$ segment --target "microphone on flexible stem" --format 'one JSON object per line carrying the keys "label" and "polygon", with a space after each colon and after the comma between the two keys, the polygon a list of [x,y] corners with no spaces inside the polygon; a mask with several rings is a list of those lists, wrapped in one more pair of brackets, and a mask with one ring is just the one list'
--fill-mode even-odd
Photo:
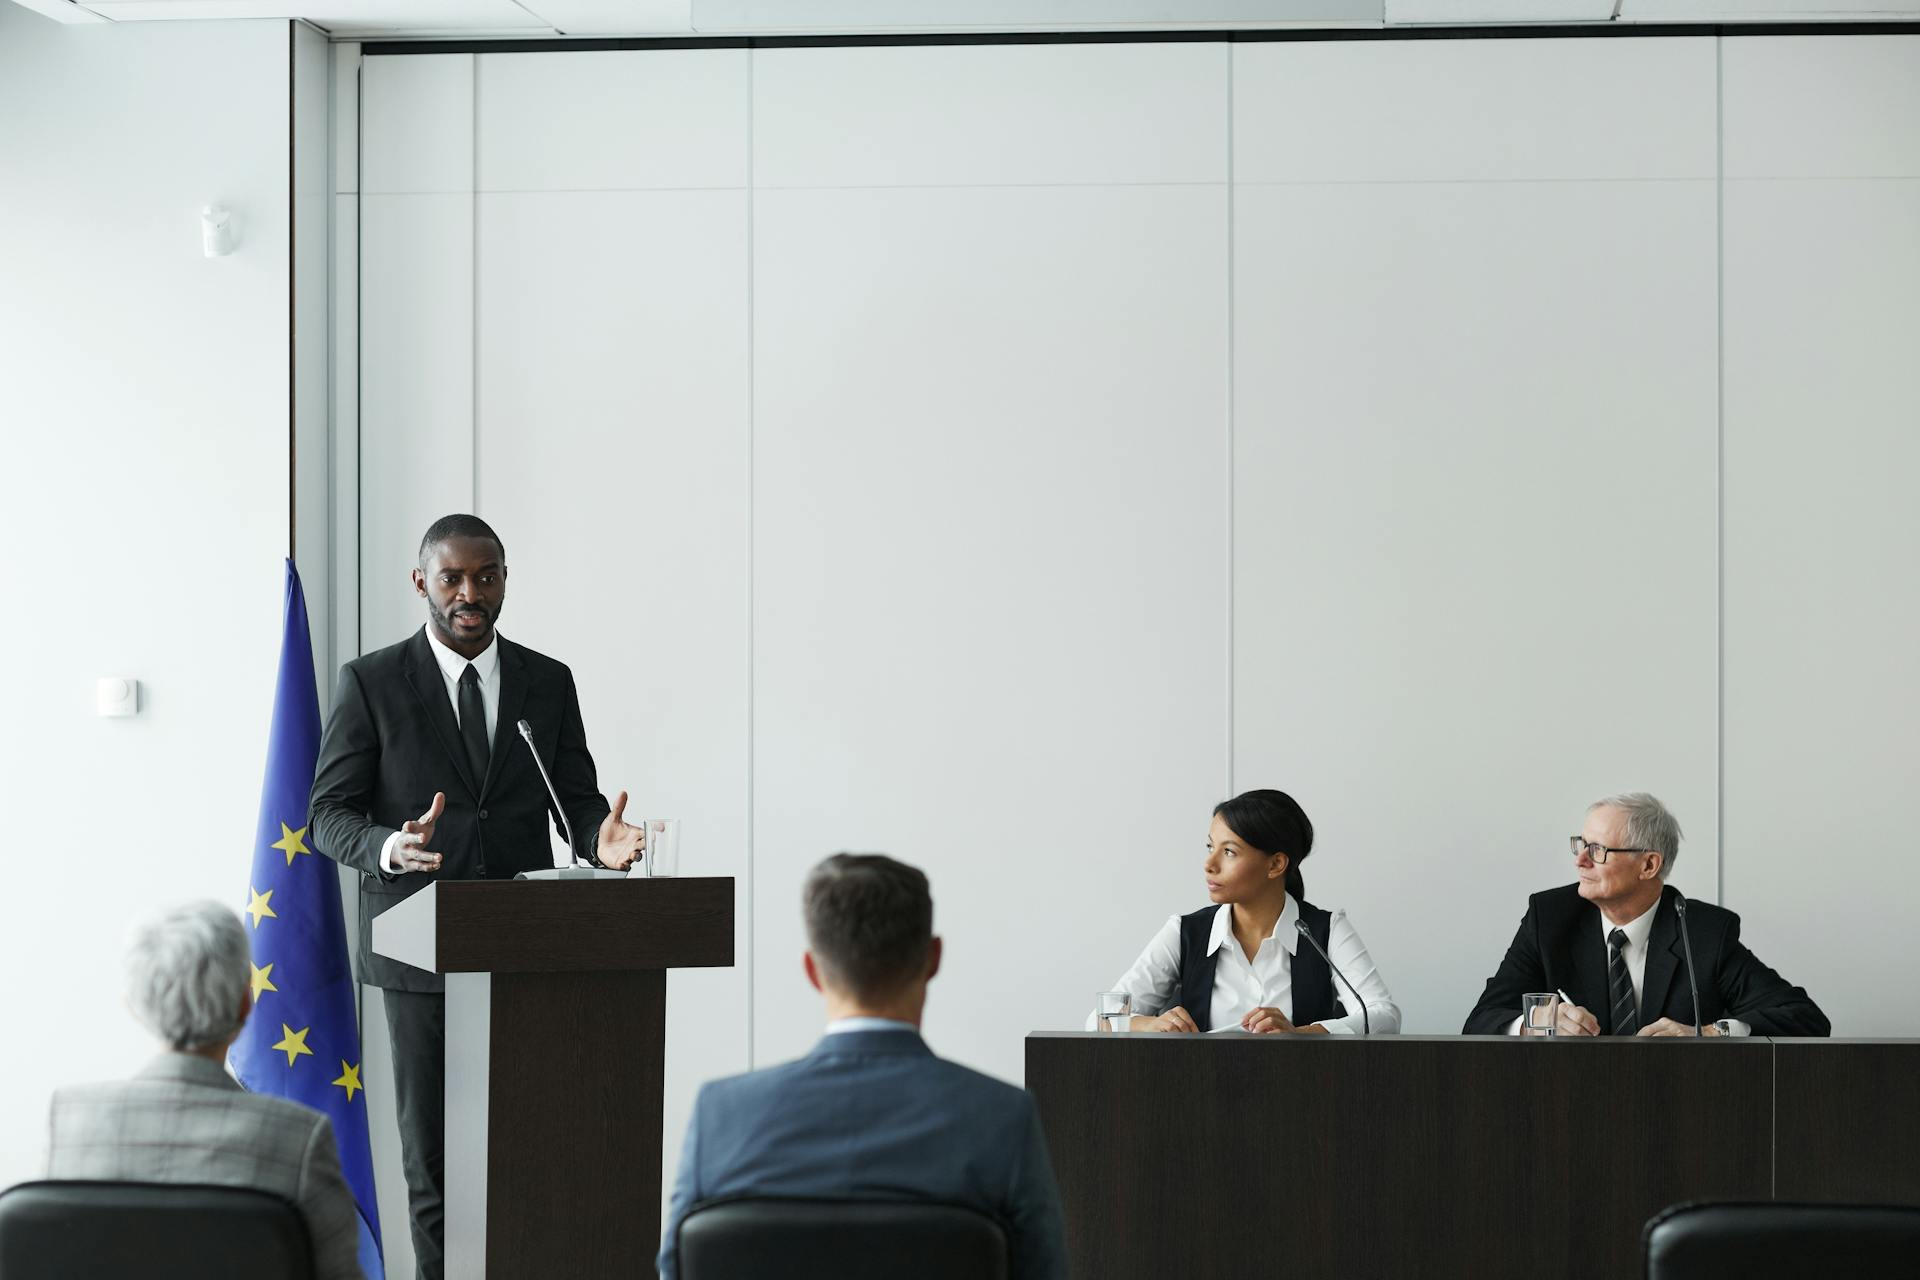
{"label": "microphone on flexible stem", "polygon": [[1307,940],[1351,994],[1363,1015],[1363,1034],[1370,1035],[1370,1017],[1365,1003],[1358,995],[1352,985],[1311,932],[1305,920],[1297,917],[1294,925],[1303,938]]}
{"label": "microphone on flexible stem", "polygon": [[1676,888],[1673,892],[1676,913],[1683,946],[1683,952],[1688,972],[1694,1017],[1694,1027],[1696,1038],[1702,1035],[1701,1017],[1696,974],[1686,919],[1686,900],[1684,894]]}
{"label": "microphone on flexible stem", "polygon": [[535,744],[530,723],[524,719],[517,721],[518,731],[527,744],[554,805],[554,809],[559,818],[566,835],[569,857],[567,865],[571,866],[578,856],[572,828],[564,807],[561,803],[546,764]]}

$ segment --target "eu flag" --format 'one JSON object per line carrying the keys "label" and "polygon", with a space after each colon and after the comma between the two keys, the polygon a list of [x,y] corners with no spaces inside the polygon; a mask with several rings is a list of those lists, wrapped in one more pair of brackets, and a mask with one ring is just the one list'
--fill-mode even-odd
{"label": "eu flag", "polygon": [[344,1174],[357,1202],[361,1229],[359,1260],[369,1280],[384,1280],[353,982],[337,873],[334,862],[314,854],[306,839],[310,792],[320,740],[320,715],[306,606],[297,570],[289,559],[286,565],[283,636],[246,914],[251,935],[253,1011],[228,1056],[233,1072],[246,1090],[294,1099],[330,1116]]}

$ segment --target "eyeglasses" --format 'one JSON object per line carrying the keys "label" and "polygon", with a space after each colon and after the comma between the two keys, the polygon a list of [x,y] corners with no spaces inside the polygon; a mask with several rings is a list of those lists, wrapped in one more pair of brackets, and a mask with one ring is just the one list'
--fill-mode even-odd
{"label": "eyeglasses", "polygon": [[1580,835],[1570,836],[1570,848],[1576,859],[1583,854],[1589,855],[1596,865],[1604,865],[1612,853],[1638,855],[1655,851],[1648,849],[1635,849],[1611,848],[1584,840]]}

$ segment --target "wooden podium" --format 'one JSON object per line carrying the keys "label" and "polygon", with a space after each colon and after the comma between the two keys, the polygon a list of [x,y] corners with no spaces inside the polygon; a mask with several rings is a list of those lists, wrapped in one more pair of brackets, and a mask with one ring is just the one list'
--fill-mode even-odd
{"label": "wooden podium", "polygon": [[446,976],[445,1271],[457,1277],[652,1276],[660,1235],[666,969],[734,964],[734,882],[731,877],[540,881],[440,881],[428,886],[373,920],[372,944],[379,953]]}

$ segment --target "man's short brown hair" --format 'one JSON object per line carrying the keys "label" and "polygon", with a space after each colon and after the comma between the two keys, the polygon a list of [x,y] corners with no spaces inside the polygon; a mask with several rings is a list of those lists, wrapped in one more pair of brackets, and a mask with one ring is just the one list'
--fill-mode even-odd
{"label": "man's short brown hair", "polygon": [[893,995],[921,975],[927,962],[932,938],[932,904],[927,876],[918,869],[884,855],[840,853],[825,859],[810,872],[803,890],[803,908],[809,945],[825,980],[850,995],[866,999]]}

